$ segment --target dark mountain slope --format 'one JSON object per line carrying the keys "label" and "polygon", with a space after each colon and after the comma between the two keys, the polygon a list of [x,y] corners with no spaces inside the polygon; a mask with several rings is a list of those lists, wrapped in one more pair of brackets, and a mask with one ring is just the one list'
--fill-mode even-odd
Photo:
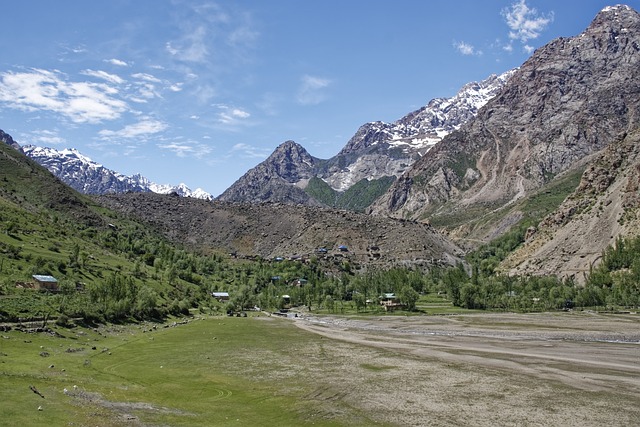
{"label": "dark mountain slope", "polygon": [[302,146],[292,141],[286,141],[279,146],[267,159],[247,172],[237,181],[220,195],[217,200],[230,202],[239,201],[250,203],[260,203],[265,201],[321,206],[322,204],[311,197],[302,189],[313,175],[313,171],[318,160],[310,155]]}
{"label": "dark mountain slope", "polygon": [[[204,252],[223,249],[243,256],[319,258],[339,264],[345,261],[358,265],[385,267],[396,266],[410,266],[427,267],[435,265],[454,265],[461,260],[462,251],[428,225],[415,222],[378,217],[350,212],[284,204],[236,204],[217,201],[212,203],[200,200],[144,193],[100,196],[96,199],[106,207],[135,217],[147,223],[173,241]],[[337,248],[344,244],[348,250],[342,252]],[[327,252],[318,252],[323,247]]]}

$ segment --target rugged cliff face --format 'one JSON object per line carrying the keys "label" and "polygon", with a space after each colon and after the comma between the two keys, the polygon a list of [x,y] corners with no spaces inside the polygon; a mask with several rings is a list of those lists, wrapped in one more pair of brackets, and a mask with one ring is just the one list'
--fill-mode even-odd
{"label": "rugged cliff face", "polygon": [[449,224],[452,228],[477,218],[478,212],[486,212],[506,207],[550,182],[559,174],[579,165],[617,139],[621,133],[637,127],[640,116],[640,14],[626,6],[616,6],[602,10],[583,33],[575,37],[558,39],[539,49],[513,75],[495,98],[488,102],[469,123],[446,137],[404,174],[375,205],[371,212],[401,217],[435,219],[454,216],[460,218],[459,224]]}
{"label": "rugged cliff face", "polygon": [[640,129],[628,134],[623,134],[592,160],[585,171],[578,187],[572,195],[568,197],[558,210],[548,217],[535,229],[529,230],[526,243],[508,258],[503,264],[503,269],[512,274],[559,274],[566,277],[572,277],[578,282],[582,282],[592,266],[596,264],[606,247],[614,244],[619,236],[637,236],[640,231]]}

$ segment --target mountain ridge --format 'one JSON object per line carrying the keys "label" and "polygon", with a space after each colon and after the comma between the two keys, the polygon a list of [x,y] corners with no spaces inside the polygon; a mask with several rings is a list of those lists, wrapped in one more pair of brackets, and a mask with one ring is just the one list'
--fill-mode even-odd
{"label": "mountain ridge", "polygon": [[583,33],[571,38],[559,38],[540,48],[517,70],[498,95],[486,104],[475,117],[459,130],[452,133],[424,156],[380,198],[372,209],[374,213],[412,218],[442,217],[460,211],[484,208],[496,209],[505,207],[551,180],[555,176],[579,163],[585,157],[602,149],[621,132],[633,126],[639,109],[637,71],[640,25],[638,13],[629,8],[612,8],[600,13]]}
{"label": "mountain ridge", "polygon": [[[475,118],[447,137],[422,158],[389,189],[371,208],[370,213],[419,220],[427,220],[468,251],[476,249],[518,224],[534,222],[522,237],[525,244],[502,263],[499,269],[508,274],[542,275],[553,274],[583,283],[591,268],[599,262],[603,250],[618,239],[637,235],[637,194],[620,188],[637,188],[637,155],[633,152],[640,126],[640,14],[627,5],[604,8],[583,32],[574,37],[557,39],[538,49],[518,70],[497,95],[480,110]],[[566,185],[576,174],[582,178],[570,190]],[[552,207],[544,199],[568,197]],[[564,189],[565,193],[555,193],[553,186]]]}
{"label": "mountain ridge", "polygon": [[[369,182],[391,177],[398,177],[444,136],[475,115],[479,107],[485,104],[510,77],[515,71],[511,70],[499,75],[492,75],[483,81],[467,83],[452,98],[435,98],[425,106],[408,114],[393,123],[370,122],[361,126],[354,135],[336,155],[326,160],[314,158],[301,146],[293,141],[285,141],[265,160],[246,173],[216,199],[223,201],[256,203],[268,201],[319,206],[327,204],[304,192],[310,179],[315,177],[324,181],[335,193],[342,193],[359,183]],[[295,144],[296,155],[285,155],[291,144]],[[298,170],[299,176],[289,173]]]}

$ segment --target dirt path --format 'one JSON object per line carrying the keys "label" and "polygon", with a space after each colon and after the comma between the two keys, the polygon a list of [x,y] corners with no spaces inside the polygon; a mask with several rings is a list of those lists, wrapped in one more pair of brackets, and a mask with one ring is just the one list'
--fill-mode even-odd
{"label": "dirt path", "polygon": [[[331,339],[386,351],[409,364],[429,362],[447,374],[431,378],[427,386],[435,393],[448,393],[453,378],[465,378],[465,373],[474,372],[477,404],[490,405],[479,396],[490,396],[514,383],[528,384],[529,390],[518,388],[518,392],[510,396],[512,412],[530,420],[532,424],[553,425],[558,411],[570,414],[580,407],[583,415],[598,410],[587,417],[563,422],[564,425],[597,425],[607,416],[617,415],[620,421],[609,425],[632,425],[624,419],[631,420],[640,415],[633,402],[640,402],[640,316],[603,316],[586,314],[574,315],[565,313],[543,315],[494,314],[461,316],[378,317],[374,318],[304,317],[296,320],[296,326]],[[538,391],[549,387],[563,389],[559,395],[544,391],[555,406],[546,414],[541,410],[535,417],[527,414],[527,408],[539,398]],[[591,400],[597,396],[600,401],[618,402],[619,406],[608,415]],[[429,413],[435,408],[411,396],[418,411]],[[502,423],[506,421],[493,413],[488,421]],[[567,393],[581,396],[562,403]],[[503,379],[498,386],[492,378],[497,375]],[[452,407],[458,407],[456,400],[450,400]],[[516,425],[530,425],[525,421]],[[470,409],[472,418],[475,411]]]}

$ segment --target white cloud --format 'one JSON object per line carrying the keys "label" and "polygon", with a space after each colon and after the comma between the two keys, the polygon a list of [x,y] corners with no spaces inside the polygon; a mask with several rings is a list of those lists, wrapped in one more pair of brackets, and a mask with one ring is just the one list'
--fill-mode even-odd
{"label": "white cloud", "polygon": [[466,55],[474,55],[478,56],[482,55],[482,51],[476,50],[474,46],[463,41],[459,42],[454,41],[454,45],[455,49],[459,51],[461,54]]}
{"label": "white cloud", "polygon": [[304,75],[301,79],[301,83],[297,95],[297,100],[300,105],[316,105],[324,101],[327,97],[324,91],[331,83],[329,79],[308,75]]}
{"label": "white cloud", "polygon": [[104,139],[125,138],[129,139],[134,138],[144,139],[148,136],[162,132],[168,127],[166,123],[153,119],[145,118],[137,123],[128,125],[121,129],[116,131],[108,130],[101,130],[98,135]]}
{"label": "white cloud", "polygon": [[48,130],[40,130],[32,132],[29,138],[30,143],[36,144],[42,146],[60,145],[66,143],[66,140],[58,135],[56,132]]}
{"label": "white cloud", "polygon": [[115,58],[106,60],[104,61],[113,65],[125,67],[129,65],[127,62],[117,59],[116,60]]}
{"label": "white cloud", "polygon": [[171,151],[179,157],[184,157],[193,156],[198,158],[202,158],[211,153],[211,147],[206,145],[195,142],[173,142],[165,144],[159,144],[158,147],[165,150]]}
{"label": "white cloud", "polygon": [[140,80],[141,80],[154,83],[159,83],[162,81],[161,80],[154,76],[150,74],[144,73],[136,73],[131,75],[133,77]]}
{"label": "white cloud", "polygon": [[27,111],[47,111],[59,114],[76,123],[99,123],[106,120],[115,120],[128,110],[128,105],[122,100],[117,98],[118,89],[103,83],[79,82],[69,82],[61,72],[38,69],[32,69],[25,72],[8,72],[0,73],[0,102],[11,108]]}
{"label": "white cloud", "polygon": [[242,123],[246,121],[251,115],[250,113],[242,109],[228,106],[221,104],[215,106],[222,111],[220,111],[217,116],[220,123],[227,125],[237,125]]}
{"label": "white cloud", "polygon": [[525,0],[519,0],[511,5],[510,8],[506,8],[502,10],[502,14],[510,30],[509,34],[509,38],[513,40],[518,40],[523,43],[538,37],[543,30],[554,20],[553,11],[547,15],[540,15],[536,9],[528,7]]}
{"label": "white cloud", "polygon": [[125,81],[117,75],[108,73],[104,71],[87,69],[82,71],[81,70],[81,74],[102,79],[108,82],[116,84],[121,84]]}
{"label": "white cloud", "polygon": [[270,153],[270,150],[258,147],[252,146],[248,144],[243,143],[239,143],[232,146],[231,152],[240,152],[244,157],[265,159]]}

